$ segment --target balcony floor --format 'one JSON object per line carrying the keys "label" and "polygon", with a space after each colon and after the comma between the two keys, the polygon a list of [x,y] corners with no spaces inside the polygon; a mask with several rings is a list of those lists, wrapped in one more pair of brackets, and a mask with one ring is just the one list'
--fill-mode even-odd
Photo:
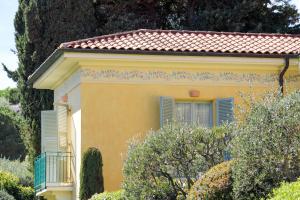
{"label": "balcony floor", "polygon": [[73,184],[71,183],[47,183],[46,188],[36,193],[36,196],[43,196],[47,194],[48,193],[56,192],[60,191],[61,192],[66,191],[64,192],[69,192],[73,191]]}

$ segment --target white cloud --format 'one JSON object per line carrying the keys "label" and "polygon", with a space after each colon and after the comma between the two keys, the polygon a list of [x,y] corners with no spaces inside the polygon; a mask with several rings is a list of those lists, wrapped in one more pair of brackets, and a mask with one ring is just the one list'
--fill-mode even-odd
{"label": "white cloud", "polygon": [[300,11],[300,0],[292,0],[292,3],[295,4],[298,9],[299,13]]}

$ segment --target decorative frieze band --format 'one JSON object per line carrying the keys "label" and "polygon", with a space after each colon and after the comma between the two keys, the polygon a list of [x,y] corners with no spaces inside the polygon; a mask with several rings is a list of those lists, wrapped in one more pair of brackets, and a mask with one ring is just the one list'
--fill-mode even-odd
{"label": "decorative frieze band", "polygon": [[[218,72],[214,73],[210,72],[200,72],[176,70],[171,71],[155,70],[127,70],[105,69],[82,69],[81,74],[81,78],[85,81],[89,81],[128,82],[163,82],[194,83],[199,83],[208,81],[213,82],[218,82],[239,83],[239,84],[243,83],[250,84],[248,83],[265,84],[272,84],[279,79],[277,73],[268,73],[263,74],[255,73],[224,72]],[[285,78],[290,82],[295,82],[300,81],[300,77],[297,75],[291,76],[291,75]]]}

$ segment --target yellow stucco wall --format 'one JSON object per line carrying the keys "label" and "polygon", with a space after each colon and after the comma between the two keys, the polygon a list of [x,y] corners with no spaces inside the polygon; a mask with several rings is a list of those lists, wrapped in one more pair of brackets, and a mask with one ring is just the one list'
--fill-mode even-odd
{"label": "yellow stucco wall", "polygon": [[[128,77],[123,80],[116,80],[121,77],[119,73],[116,79],[109,77],[103,77],[101,73],[96,74],[97,70],[104,69],[95,65],[92,67],[84,67],[95,71],[92,79],[87,79],[80,84],[81,96],[82,132],[82,153],[89,147],[97,147],[101,152],[103,157],[105,190],[110,191],[115,190],[120,188],[122,179],[122,164],[127,151],[128,141],[132,138],[138,135],[144,136],[151,129],[158,129],[160,120],[159,117],[159,96],[173,96],[175,100],[208,101],[213,101],[217,98],[230,97],[234,97],[235,104],[239,104],[242,102],[239,93],[243,92],[247,93],[251,90],[254,94],[258,96],[262,93],[278,86],[277,80],[267,84],[257,83],[249,84],[242,80],[228,80],[216,81],[212,80],[183,82],[174,80],[172,81],[158,79],[154,81],[148,80],[141,80],[137,78]],[[254,73],[267,75],[270,73],[279,73],[281,66],[274,66],[265,70],[257,70],[258,65],[253,72],[253,66],[240,65],[242,66],[234,66],[236,73]],[[196,71],[218,73],[218,68],[215,67],[210,70],[207,66],[203,69],[194,65],[191,69],[187,63],[181,70],[189,71],[196,73]],[[191,89],[200,91],[200,96],[195,98],[188,96]],[[298,75],[297,67],[295,65],[286,75]],[[290,88],[299,88],[300,84],[298,80],[294,81],[290,84]],[[120,68],[113,66],[108,69],[125,71],[131,69],[130,67]],[[132,68],[135,70],[147,71],[149,68]],[[230,66],[225,72],[231,72]],[[130,82],[130,78],[135,79]],[[122,65],[121,61],[118,65]]]}

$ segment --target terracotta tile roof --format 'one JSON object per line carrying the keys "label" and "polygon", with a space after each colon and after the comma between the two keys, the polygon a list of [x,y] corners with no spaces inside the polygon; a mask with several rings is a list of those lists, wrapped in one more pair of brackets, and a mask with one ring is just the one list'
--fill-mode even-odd
{"label": "terracotta tile roof", "polygon": [[89,49],[112,50],[140,51],[161,52],[193,52],[216,53],[236,53],[259,54],[299,54],[300,50],[300,35],[282,34],[245,33],[231,32],[215,32],[193,31],[169,30],[150,30],[143,29],[135,31],[125,32],[102,36],[64,43],[60,45],[59,49]]}

